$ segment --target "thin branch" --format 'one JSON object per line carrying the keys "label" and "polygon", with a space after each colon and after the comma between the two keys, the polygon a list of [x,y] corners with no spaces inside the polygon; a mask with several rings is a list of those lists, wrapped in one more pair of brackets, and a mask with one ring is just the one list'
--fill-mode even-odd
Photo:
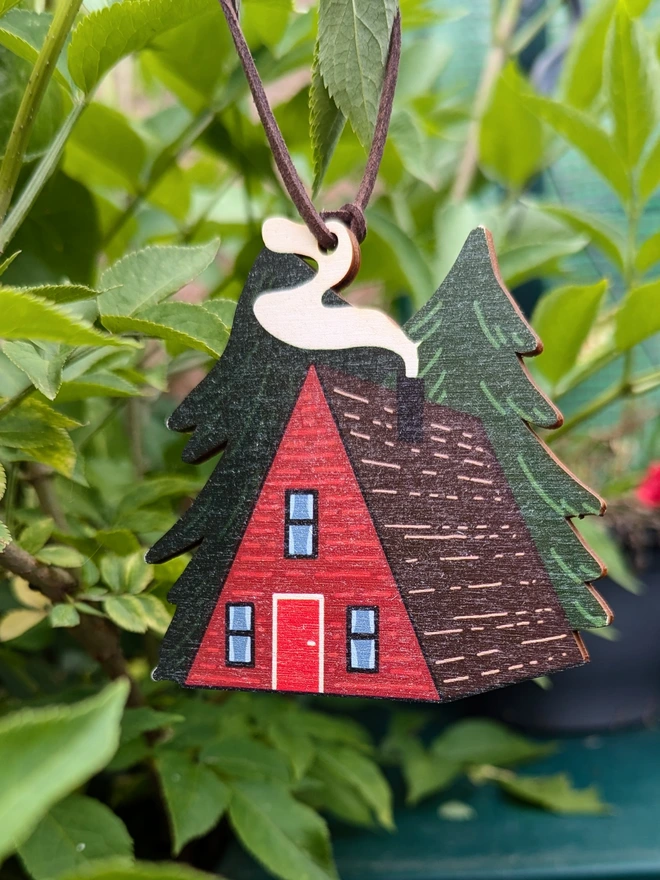
{"label": "thin branch", "polygon": [[68,527],[67,521],[52,484],[53,470],[45,465],[30,461],[26,466],[26,478],[33,486],[43,512],[50,516],[60,530],[67,531]]}
{"label": "thin branch", "polygon": [[8,140],[4,157],[0,169],[0,222],[4,220],[16,186],[25,156],[35,119],[49,83],[55,71],[58,58],[83,0],[60,0],[44,42],[30,75]]}
{"label": "thin branch", "polygon": [[510,54],[510,42],[518,20],[522,0],[506,0],[502,11],[494,27],[493,44],[487,54],[474,102],[473,114],[463,155],[457,171],[451,193],[451,200],[456,203],[463,201],[468,194],[478,168],[479,140],[482,118],[488,106],[496,81]]}
{"label": "thin branch", "polygon": [[[80,624],[69,629],[71,635],[93,659],[97,661],[110,679],[125,677],[129,680],[131,688],[128,701],[129,706],[143,706],[144,700],[137,684],[130,674],[121,646],[119,632],[113,624],[105,618],[81,614]],[[66,601],[67,597],[75,594],[78,589],[77,580],[70,571],[55,566],[45,565],[14,543],[10,543],[0,555],[0,566],[6,570],[23,578],[55,603]]]}

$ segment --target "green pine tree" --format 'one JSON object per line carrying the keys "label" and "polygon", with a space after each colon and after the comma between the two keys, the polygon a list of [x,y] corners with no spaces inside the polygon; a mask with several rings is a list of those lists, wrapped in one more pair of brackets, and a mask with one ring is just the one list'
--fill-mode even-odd
{"label": "green pine tree", "polygon": [[408,321],[404,328],[411,338],[420,343],[420,376],[424,378],[427,399],[476,416],[482,421],[572,627],[576,630],[607,625],[609,615],[588,583],[602,575],[602,567],[584,545],[569,518],[603,513],[603,502],[566,471],[528,426],[556,427],[561,415],[534,385],[521,358],[538,353],[541,344],[501,282],[489,234],[481,227],[471,233],[448,276],[428,303]]}

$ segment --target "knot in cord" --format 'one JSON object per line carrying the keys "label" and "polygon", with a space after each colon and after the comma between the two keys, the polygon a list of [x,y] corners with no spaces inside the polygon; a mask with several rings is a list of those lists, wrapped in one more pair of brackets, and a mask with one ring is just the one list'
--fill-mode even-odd
{"label": "knot in cord", "polygon": [[337,210],[321,212],[321,217],[325,220],[336,218],[346,225],[354,235],[360,244],[365,240],[367,232],[367,225],[363,210],[359,206],[352,203],[347,203]]}

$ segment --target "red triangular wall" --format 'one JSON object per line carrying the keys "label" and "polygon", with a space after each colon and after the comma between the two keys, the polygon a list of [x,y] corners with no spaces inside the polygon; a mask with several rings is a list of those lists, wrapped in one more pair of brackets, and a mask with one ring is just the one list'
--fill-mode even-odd
{"label": "red triangular wall", "polygon": [[[325,597],[325,693],[431,700],[439,698],[379,540],[319,382],[315,369],[311,367],[290,419],[187,680],[188,685],[258,689],[271,689],[272,663],[272,593],[323,593]],[[312,559],[284,559],[284,491],[293,488],[317,488],[319,493],[318,558]],[[370,674],[346,671],[346,607],[352,605],[378,605],[380,620],[379,673]],[[255,667],[235,668],[225,666],[225,607],[227,602],[253,602],[255,606]]]}

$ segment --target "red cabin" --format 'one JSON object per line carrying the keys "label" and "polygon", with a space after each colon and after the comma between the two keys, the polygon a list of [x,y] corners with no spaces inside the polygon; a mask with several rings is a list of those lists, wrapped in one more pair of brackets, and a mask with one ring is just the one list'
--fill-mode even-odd
{"label": "red cabin", "polygon": [[450,699],[582,663],[586,656],[578,635],[573,633],[479,419],[435,404],[422,403],[418,444],[397,426],[397,392],[322,367],[310,368],[262,488],[186,681],[187,685],[388,697],[436,701]]}

